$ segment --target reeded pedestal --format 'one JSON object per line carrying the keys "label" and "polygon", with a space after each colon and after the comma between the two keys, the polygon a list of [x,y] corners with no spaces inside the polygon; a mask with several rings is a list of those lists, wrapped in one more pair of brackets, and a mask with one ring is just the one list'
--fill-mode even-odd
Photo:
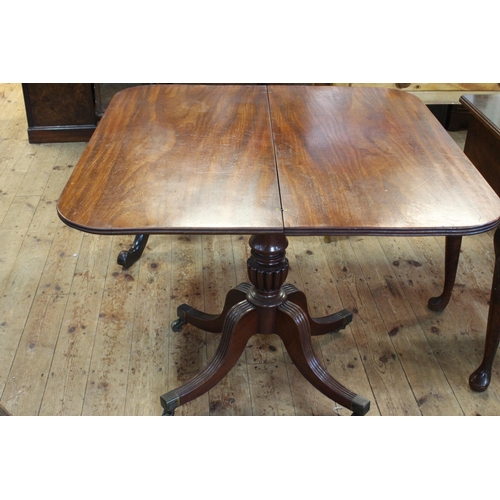
{"label": "reeded pedestal", "polygon": [[255,334],[277,334],[282,340],[293,362],[305,378],[318,390],[334,401],[351,410],[354,415],[364,415],[369,411],[370,401],[346,388],[330,375],[320,362],[313,349],[311,336],[334,332],[344,328],[352,319],[352,313],[346,310],[321,318],[313,318],[309,316],[305,294],[293,286],[285,283],[288,271],[288,262],[286,255],[287,240],[283,233],[253,235],[250,239],[251,255],[247,263],[250,283],[243,283],[228,292],[222,313],[218,315],[208,315],[185,304],[178,307],[179,318],[172,325],[174,331],[180,331],[183,325],[190,324],[209,332],[222,332],[221,340],[214,357],[204,370],[186,384],[161,396],[161,402],[165,415],[173,415],[176,408],[204,394],[217,384],[234,366],[243,352],[249,339]]}

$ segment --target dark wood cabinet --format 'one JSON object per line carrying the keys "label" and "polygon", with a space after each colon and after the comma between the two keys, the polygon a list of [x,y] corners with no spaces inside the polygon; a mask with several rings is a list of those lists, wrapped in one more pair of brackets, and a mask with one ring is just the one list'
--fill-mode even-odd
{"label": "dark wood cabinet", "polygon": [[26,83],[22,84],[24,96],[28,126],[28,138],[31,143],[88,141],[95,129],[106,108],[114,94],[122,89],[141,84],[123,83],[118,84],[114,83]]}
{"label": "dark wood cabinet", "polygon": [[59,142],[88,141],[94,131],[97,124],[97,118],[95,112],[94,85],[87,83],[56,83],[52,84],[38,83],[23,83],[23,88],[28,126],[29,143]]}

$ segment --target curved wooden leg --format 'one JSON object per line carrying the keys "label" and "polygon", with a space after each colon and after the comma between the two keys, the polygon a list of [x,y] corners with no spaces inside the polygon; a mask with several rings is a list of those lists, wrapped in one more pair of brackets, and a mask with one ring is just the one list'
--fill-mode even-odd
{"label": "curved wooden leg", "polygon": [[436,311],[443,311],[449,303],[455,282],[459,259],[461,244],[462,240],[462,236],[446,236],[445,251],[445,279],[443,291],[441,295],[437,297],[429,298],[428,305],[429,309]]}
{"label": "curved wooden leg", "polygon": [[346,309],[344,309],[334,314],[319,318],[313,318],[309,315],[307,303],[307,299],[304,292],[300,291],[294,286],[290,284],[285,284],[283,287],[287,294],[288,300],[299,306],[305,314],[308,319],[310,327],[311,335],[315,336],[330,333],[335,333],[344,328],[352,321],[352,312]]}
{"label": "curved wooden leg", "polygon": [[370,401],[363,397],[354,393],[345,387],[332,377],[319,361],[313,349],[311,338],[308,318],[302,309],[291,301],[287,301],[277,308],[276,323],[276,332],[282,339],[290,357],[303,376],[318,390],[334,401],[353,411],[353,415],[364,415],[369,411]]}
{"label": "curved wooden leg", "polygon": [[208,332],[218,333],[222,331],[223,327],[224,321],[230,309],[239,302],[245,300],[247,292],[252,286],[248,283],[242,283],[229,291],[226,296],[225,303],[223,310],[219,315],[206,314],[186,304],[179,305],[177,309],[178,319],[172,323],[172,328],[174,332],[180,331],[184,325],[189,324]]}
{"label": "curved wooden leg", "polygon": [[161,404],[164,409],[164,414],[171,414],[179,406],[199,397],[215,386],[231,369],[236,363],[243,352],[250,337],[256,333],[258,312],[255,306],[247,301],[243,301],[232,307],[227,316],[223,326],[221,340],[214,357],[204,370],[186,384],[161,396]]}
{"label": "curved wooden leg", "polygon": [[323,318],[311,318],[308,312],[305,294],[290,285],[283,285],[289,269],[286,255],[287,239],[283,233],[261,234],[250,237],[251,255],[247,262],[248,277],[252,285],[245,283],[237,286],[227,294],[224,309],[220,315],[209,315],[184,304],[178,308],[179,319],[173,325],[174,331],[188,323],[207,331],[216,332],[222,330],[221,340],[214,358],[202,372],[186,384],[160,397],[164,415],[173,415],[175,408],[204,394],[217,384],[231,369],[241,356],[250,337],[257,333],[264,334],[276,333],[281,337],[291,358],[304,377],[317,389],[328,397],[349,409],[356,415],[364,415],[369,411],[370,401],[346,388],[332,377],[318,360],[311,343],[311,330],[317,335],[339,330],[347,325],[352,319],[352,313],[346,310]]}
{"label": "curved wooden leg", "polygon": [[131,267],[141,256],[146,246],[149,236],[148,234],[140,234],[136,235],[133,243],[128,251],[123,251],[118,255],[117,262],[123,269],[127,269]]}
{"label": "curved wooden leg", "polygon": [[495,232],[494,238],[495,258],[495,265],[492,284],[486,334],[484,356],[481,364],[471,375],[469,379],[469,385],[474,391],[481,392],[485,391],[490,384],[492,367],[496,354],[500,339],[500,227]]}

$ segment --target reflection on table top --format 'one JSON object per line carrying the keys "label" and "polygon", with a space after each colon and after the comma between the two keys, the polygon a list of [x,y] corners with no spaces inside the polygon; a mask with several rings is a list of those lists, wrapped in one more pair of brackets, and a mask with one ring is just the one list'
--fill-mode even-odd
{"label": "reflection on table top", "polygon": [[460,98],[460,102],[478,119],[486,125],[496,136],[500,137],[500,95],[495,94],[479,95],[464,95]]}
{"label": "reflection on table top", "polygon": [[386,234],[390,235],[471,234],[488,230],[496,225],[500,217],[500,200],[419,98],[399,91],[377,88],[299,86],[294,85],[246,86],[157,85],[126,89],[115,96],[80,160],[60,199],[58,211],[65,222],[81,230],[105,234],[120,233],[235,233],[284,232],[290,235],[325,234]]}

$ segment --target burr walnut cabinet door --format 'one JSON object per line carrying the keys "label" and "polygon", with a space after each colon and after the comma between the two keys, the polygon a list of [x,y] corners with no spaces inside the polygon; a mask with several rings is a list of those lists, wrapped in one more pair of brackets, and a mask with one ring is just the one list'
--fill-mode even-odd
{"label": "burr walnut cabinet door", "polygon": [[93,85],[84,83],[24,83],[23,88],[27,116],[29,141],[33,143],[53,142],[88,141],[96,127],[96,117],[94,111],[94,104]]}

